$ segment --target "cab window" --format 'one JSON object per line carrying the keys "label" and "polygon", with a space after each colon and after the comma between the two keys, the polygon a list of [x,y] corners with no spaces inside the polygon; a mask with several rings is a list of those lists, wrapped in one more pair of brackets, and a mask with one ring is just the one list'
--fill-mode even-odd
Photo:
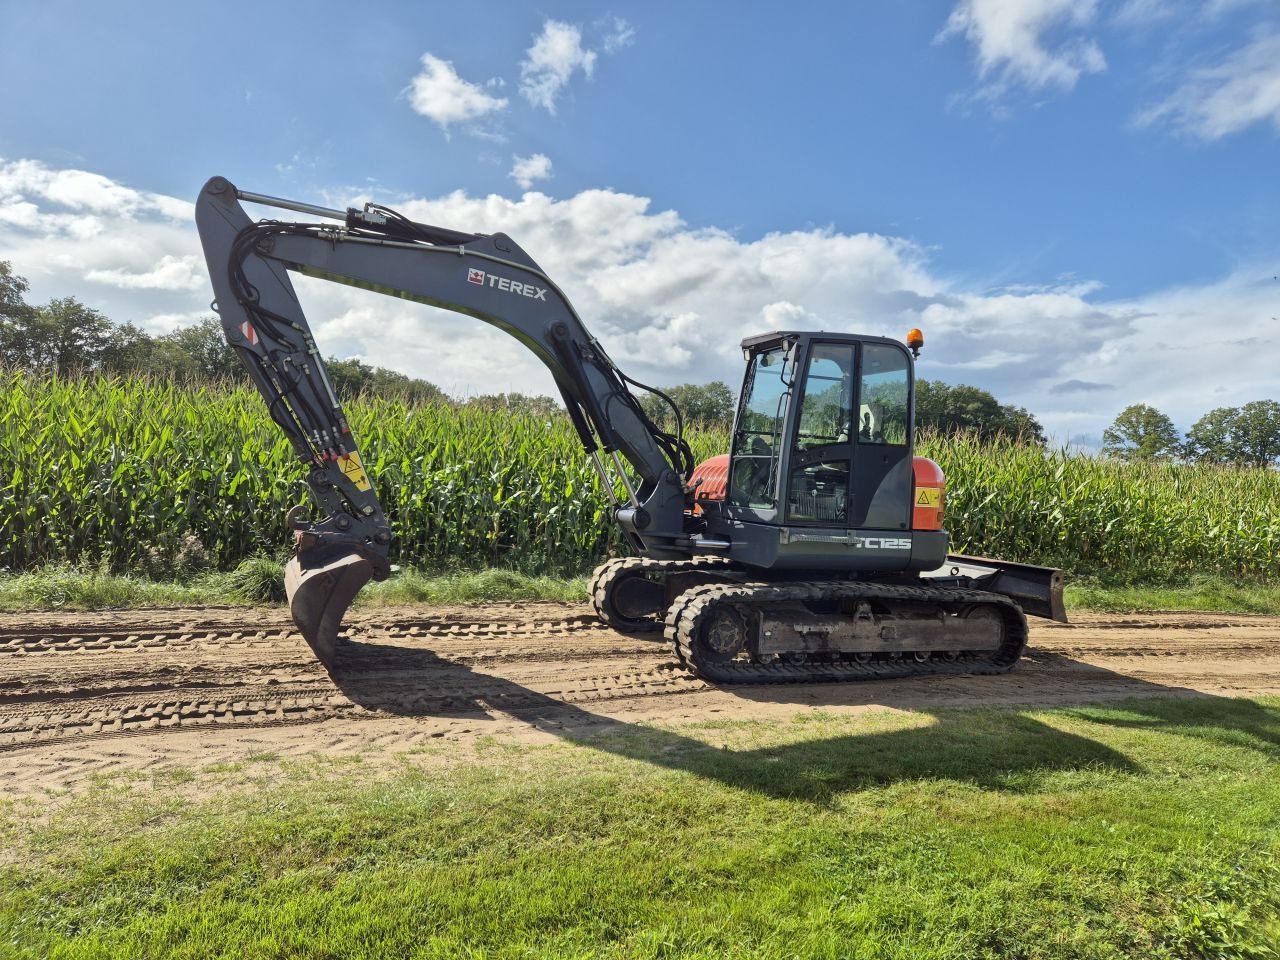
{"label": "cab window", "polygon": [[860,443],[895,445],[906,445],[909,439],[909,380],[906,355],[895,347],[878,344],[866,344],[863,350],[858,416],[856,431]]}
{"label": "cab window", "polygon": [[753,360],[748,383],[733,443],[728,502],[738,506],[769,507],[774,505],[774,467],[778,456],[792,373],[789,368],[785,346],[758,353]]}
{"label": "cab window", "polygon": [[788,521],[842,524],[847,521],[850,483],[850,433],[852,417],[855,345],[816,342],[810,349],[803,384],[803,393],[792,457],[786,515]]}
{"label": "cab window", "polygon": [[803,400],[796,437],[797,447],[806,448],[848,442],[853,382],[853,346],[845,344],[818,343],[813,345],[805,378]]}

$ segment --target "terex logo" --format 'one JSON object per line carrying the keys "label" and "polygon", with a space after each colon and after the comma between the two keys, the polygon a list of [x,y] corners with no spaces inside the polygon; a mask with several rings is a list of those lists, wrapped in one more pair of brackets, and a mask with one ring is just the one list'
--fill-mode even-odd
{"label": "terex logo", "polygon": [[470,268],[468,272],[467,281],[479,285],[486,285],[509,293],[516,294],[546,302],[546,289],[506,278],[486,273],[481,269]]}

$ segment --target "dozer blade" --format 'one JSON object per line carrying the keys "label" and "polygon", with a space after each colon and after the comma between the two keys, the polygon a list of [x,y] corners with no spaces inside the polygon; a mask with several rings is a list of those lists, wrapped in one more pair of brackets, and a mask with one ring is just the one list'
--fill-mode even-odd
{"label": "dozer blade", "polygon": [[1014,600],[1026,614],[1063,623],[1068,623],[1064,600],[1064,572],[1059,569],[986,558],[952,554],[947,556],[944,566],[930,573],[922,574],[926,578],[964,578],[967,587],[1003,594]]}
{"label": "dozer blade", "polygon": [[347,553],[325,560],[309,558],[305,567],[295,555],[285,565],[285,585],[292,619],[319,659],[328,667],[333,665],[336,655],[336,644],[343,617],[357,593],[373,576],[373,566],[359,554]]}

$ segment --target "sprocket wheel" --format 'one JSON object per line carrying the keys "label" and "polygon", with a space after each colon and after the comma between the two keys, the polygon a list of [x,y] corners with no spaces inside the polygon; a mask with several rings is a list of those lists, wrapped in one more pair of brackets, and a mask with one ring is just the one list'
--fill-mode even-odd
{"label": "sprocket wheel", "polygon": [[662,612],[663,584],[648,579],[646,568],[616,561],[598,568],[591,595],[592,604],[598,616],[611,627],[622,632],[635,633],[658,631],[663,625],[660,616]]}

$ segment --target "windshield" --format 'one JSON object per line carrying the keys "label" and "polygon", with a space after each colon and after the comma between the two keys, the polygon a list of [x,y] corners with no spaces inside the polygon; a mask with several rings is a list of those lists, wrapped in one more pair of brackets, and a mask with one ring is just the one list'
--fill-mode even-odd
{"label": "windshield", "polygon": [[774,463],[778,454],[790,385],[786,348],[779,346],[756,355],[751,366],[747,389],[733,443],[733,460],[728,501],[740,506],[767,507],[774,504]]}

